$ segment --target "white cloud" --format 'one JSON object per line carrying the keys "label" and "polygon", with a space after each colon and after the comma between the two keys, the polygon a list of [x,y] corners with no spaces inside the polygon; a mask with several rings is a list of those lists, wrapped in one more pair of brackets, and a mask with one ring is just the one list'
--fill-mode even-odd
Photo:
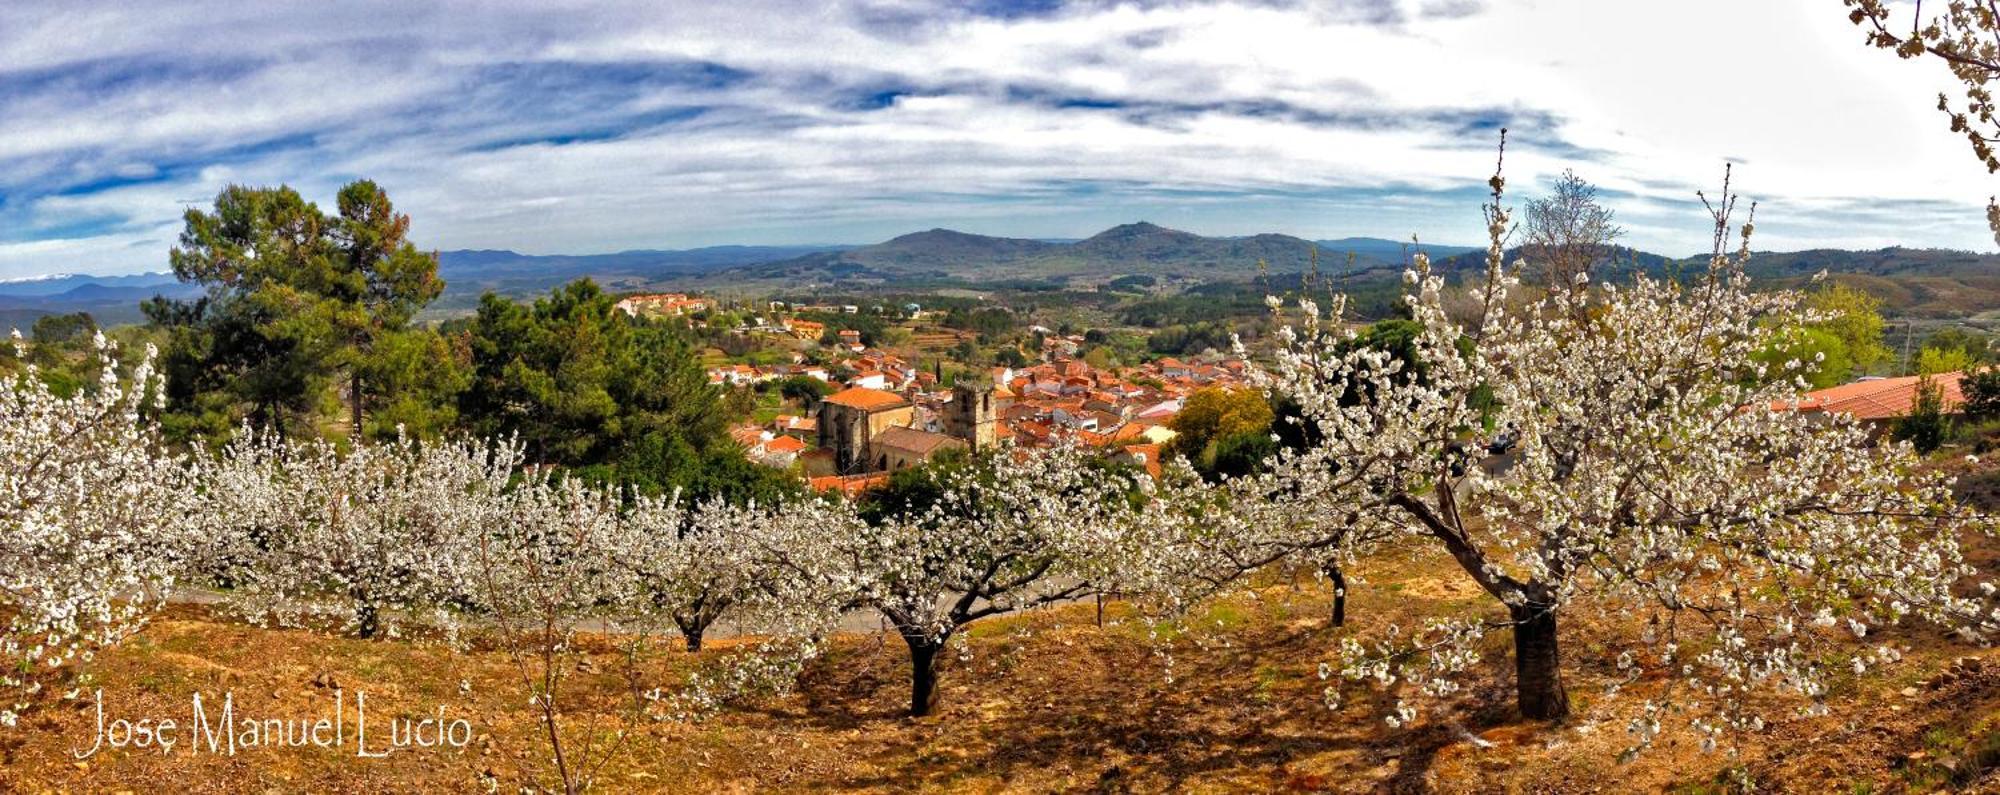
{"label": "white cloud", "polygon": [[[1943,72],[1866,48],[1837,8],[1815,3],[1384,0],[1326,4],[1093,3],[1004,19],[905,3],[484,4],[411,9],[402,4],[198,4],[167,13],[126,7],[0,9],[0,278],[38,271],[161,269],[183,201],[203,201],[228,181],[292,184],[325,202],[340,181],[366,175],[388,186],[426,246],[582,251],[742,242],[854,242],[951,221],[992,233],[1074,237],[1145,213],[1210,234],[1409,235],[1444,241],[1478,239],[1477,201],[1455,202],[1490,172],[1495,121],[1515,125],[1507,166],[1517,199],[1568,165],[1608,189],[1637,245],[1686,254],[1706,240],[1702,216],[1687,204],[1732,159],[1759,212],[1763,246],[1988,245],[1978,204],[1994,188],[1931,108]],[[93,235],[75,230],[109,217]]]}

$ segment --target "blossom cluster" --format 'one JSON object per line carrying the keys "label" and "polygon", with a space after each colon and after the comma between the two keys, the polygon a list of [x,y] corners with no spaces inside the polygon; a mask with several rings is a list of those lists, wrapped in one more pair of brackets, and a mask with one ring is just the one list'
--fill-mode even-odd
{"label": "blossom cluster", "polygon": [[[1413,701],[1451,693],[1490,629],[1513,629],[1522,684],[1523,711],[1536,718],[1566,715],[1556,649],[1556,618],[1586,609],[1607,617],[1603,625],[1642,627],[1620,660],[1631,679],[1644,670],[1665,674],[1675,687],[1655,698],[1648,715],[1680,713],[1705,736],[1762,724],[1742,703],[1746,691],[1761,687],[1794,692],[1817,710],[1832,672],[1895,657],[1893,648],[1857,654],[1838,642],[1908,618],[1935,621],[1977,635],[2000,624],[2000,615],[1956,589],[1977,573],[1962,559],[1960,534],[1993,531],[1990,523],[1954,503],[1947,478],[1924,469],[1909,445],[1881,443],[1852,419],[1798,411],[1803,362],[1767,367],[1758,357],[1784,329],[1812,320],[1794,291],[1752,291],[1744,271],[1751,225],[1741,226],[1742,246],[1727,251],[1730,199],[1716,211],[1717,249],[1706,271],[1667,279],[1638,272],[1622,283],[1589,279],[1527,291],[1503,246],[1510,222],[1496,184],[1486,268],[1469,278],[1470,307],[1449,300],[1446,279],[1419,253],[1406,277],[1420,376],[1386,353],[1348,344],[1356,334],[1309,301],[1300,301],[1262,382],[1300,404],[1315,466],[1284,470],[1323,512],[1402,527],[1396,541],[1439,547],[1507,613],[1503,621],[1442,620],[1391,641],[1343,644],[1343,674],[1388,685],[1403,697],[1395,720],[1408,721]],[[1634,723],[1638,746],[1652,740],[1657,719]]]}
{"label": "blossom cluster", "polygon": [[115,347],[100,334],[95,339],[102,377],[69,397],[53,393],[33,365],[0,381],[0,725],[14,725],[22,711],[43,699],[65,670],[140,628],[167,598],[185,554],[197,539],[199,512],[189,497],[199,476],[194,461],[164,450],[153,427],[144,417],[162,394],[151,347],[126,378],[121,378]]}
{"label": "blossom cluster", "polygon": [[1820,711],[1833,674],[1895,662],[1899,649],[1869,642],[1874,630],[1911,619],[1950,625],[1981,641],[2000,623],[1991,582],[1972,589],[1959,537],[1993,528],[1952,501],[1949,479],[1924,466],[1909,445],[1882,443],[1853,420],[1797,411],[1807,362],[1767,363],[1786,330],[1816,320],[1794,292],[1753,290],[1745,273],[1750,225],[1730,252],[1729,198],[1716,211],[1716,250],[1704,272],[1525,287],[1503,244],[1511,223],[1495,177],[1485,268],[1457,289],[1419,253],[1407,274],[1406,302],[1416,333],[1402,353],[1359,344],[1340,299],[1269,303],[1283,326],[1255,381],[1297,409],[1276,453],[1246,475],[1206,479],[1178,460],[1153,479],[1073,445],[999,451],[901,476],[895,509],[815,496],[764,504],[639,495],[529,465],[515,440],[293,441],[248,428],[220,451],[167,452],[145,415],[160,390],[150,354],[124,378],[101,336],[102,380],[70,397],[54,394],[33,369],[0,382],[0,671],[6,724],[42,694],[53,673],[137,629],[176,583],[191,578],[252,620],[375,636],[498,634],[539,655],[531,696],[556,725],[556,700],[584,629],[635,639],[678,633],[692,652],[715,627],[757,637],[724,672],[699,675],[677,694],[643,688],[666,714],[698,714],[747,689],[784,686],[846,616],[874,612],[910,646],[915,715],[935,702],[938,655],[974,620],[1097,595],[1125,595],[1162,616],[1181,613],[1270,566],[1304,567],[1332,579],[1338,624],[1347,588],[1383,550],[1440,549],[1491,601],[1488,610],[1342,639],[1325,698],[1339,704],[1341,681],[1368,681],[1396,692],[1391,724],[1415,721],[1420,703],[1452,698],[1479,663],[1484,634],[1511,630],[1523,713],[1563,718],[1561,618],[1587,612],[1630,638],[1617,652],[1613,691],[1657,674],[1630,732],[1641,749],[1676,715],[1712,745],[1725,731],[1763,726],[1744,698],[1755,689],[1789,691]]}

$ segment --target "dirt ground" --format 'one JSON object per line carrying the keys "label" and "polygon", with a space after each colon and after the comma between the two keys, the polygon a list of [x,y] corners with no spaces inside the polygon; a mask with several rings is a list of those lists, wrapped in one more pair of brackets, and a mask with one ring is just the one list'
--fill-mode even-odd
{"label": "dirt ground", "polygon": [[[907,656],[894,637],[845,636],[807,670],[797,693],[729,707],[702,721],[642,721],[597,778],[599,791],[1140,792],[1725,792],[1741,776],[1779,792],[2000,791],[2000,652],[1965,646],[1931,630],[1907,630],[1891,638],[1915,651],[1883,676],[1842,683],[1826,718],[1788,718],[1794,705],[1770,704],[1775,721],[1763,732],[1739,737],[1740,754],[1703,753],[1682,733],[1628,763],[1617,758],[1629,742],[1623,727],[1640,696],[1599,697],[1614,655],[1603,628],[1575,622],[1564,637],[1578,716],[1562,727],[1519,722],[1512,709],[1506,637],[1496,637],[1472,689],[1399,730],[1386,725],[1387,701],[1367,686],[1350,684],[1338,712],[1324,706],[1318,665],[1331,657],[1340,634],[1477,606],[1481,597],[1439,561],[1404,561],[1356,592],[1347,629],[1325,626],[1326,591],[1315,582],[1280,583],[1215,606],[1170,643],[1172,679],[1145,626],[1116,605],[1101,629],[1087,604],[976,624],[968,656],[948,661],[937,715],[906,719]],[[26,792],[516,791],[544,763],[538,723],[506,654],[243,626],[184,604],[96,662],[95,683],[73,703],[40,710],[0,738],[0,790]],[[78,761],[97,735],[95,687],[103,687],[106,716],[188,718],[197,691],[211,712],[227,692],[240,720],[331,715],[334,690],[344,694],[344,721],[355,724],[353,691],[367,691],[372,751],[396,718],[465,719],[464,747],[406,747],[379,758],[358,756],[351,732],[342,747],[240,747],[235,755],[200,749],[105,749]],[[606,648],[583,677],[587,702],[579,710],[611,728],[624,698],[616,658]],[[725,642],[697,656],[666,651],[648,667],[652,681],[669,681],[729,651]]]}
{"label": "dirt ground", "polygon": [[[638,721],[595,780],[602,792],[1549,792],[1733,792],[1747,779],[1759,790],[1806,793],[2000,792],[2000,650],[1976,648],[1929,628],[1896,628],[1870,638],[1910,648],[1905,660],[1871,676],[1835,680],[1829,716],[1798,718],[1795,701],[1761,703],[1766,729],[1733,737],[1737,752],[1702,752],[1691,735],[1671,728],[1655,748],[1625,762],[1626,724],[1647,692],[1643,681],[1613,699],[1603,694],[1629,629],[1566,617],[1562,640],[1575,716],[1559,727],[1520,721],[1511,704],[1511,665],[1505,632],[1491,638],[1469,688],[1399,729],[1386,724],[1389,699],[1365,684],[1346,684],[1340,710],[1326,708],[1319,671],[1346,632],[1367,638],[1391,622],[1413,627],[1422,617],[1493,609],[1447,559],[1432,557],[1367,562],[1369,585],[1354,588],[1345,629],[1327,627],[1328,589],[1313,580],[1267,583],[1255,593],[1221,601],[1159,643],[1149,626],[1115,603],[1103,628],[1087,603],[980,622],[970,630],[969,653],[946,660],[938,714],[908,719],[907,652],[895,637],[861,633],[833,639],[829,653],[807,667],[797,691],[729,706],[700,721]],[[549,768],[537,715],[509,657],[496,651],[248,627],[189,604],[175,606],[136,637],[98,657],[76,701],[39,709],[0,736],[0,792],[516,792]],[[332,717],[337,691],[347,733],[338,745],[188,747],[191,701],[200,693],[212,720],[225,693],[240,720]],[[608,744],[630,698],[619,657],[600,643],[571,703],[571,753],[589,737]],[[98,736],[96,689],[102,687],[106,719],[175,719],[183,742],[172,750],[103,747],[81,760]],[[645,682],[674,684],[728,656],[734,641],[720,641],[698,656],[669,648],[642,662]],[[394,745],[396,724],[440,717],[464,721],[455,744],[410,745],[376,758],[356,753]],[[1989,507],[2000,501],[2000,474],[1982,470],[1962,483],[1966,498]],[[1986,572],[2000,571],[2000,542],[1979,540],[1971,559]],[[366,691],[370,737],[358,743],[355,695]]]}

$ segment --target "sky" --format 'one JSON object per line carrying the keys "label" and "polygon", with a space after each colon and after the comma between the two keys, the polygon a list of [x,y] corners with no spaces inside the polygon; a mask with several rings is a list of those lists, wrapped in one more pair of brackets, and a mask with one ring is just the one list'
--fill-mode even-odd
{"label": "sky", "polygon": [[206,207],[225,184],[290,185],[328,209],[341,183],[373,178],[413,220],[411,238],[424,248],[576,253],[731,244],[865,243],[935,226],[1017,237],[1070,238],[1139,219],[1212,236],[1280,232],[1318,239],[1357,236],[1478,244],[1484,237],[1479,211],[1501,126],[1508,128],[1509,205],[1537,196],[1567,167],[1599,186],[1633,246],[1679,256],[1707,249],[1710,230],[1694,191],[1716,192],[1726,162],[1744,199],[1759,201],[1756,247],[1775,250],[1893,245],[1993,249],[1982,207],[2000,180],[1983,172],[1934,106],[1949,77],[1939,65],[1868,48],[1833,0],[1343,0],[1208,3],[1023,0],[808,2],[245,2],[97,3],[0,3],[0,280],[60,272],[123,273],[164,270],[186,209]]}

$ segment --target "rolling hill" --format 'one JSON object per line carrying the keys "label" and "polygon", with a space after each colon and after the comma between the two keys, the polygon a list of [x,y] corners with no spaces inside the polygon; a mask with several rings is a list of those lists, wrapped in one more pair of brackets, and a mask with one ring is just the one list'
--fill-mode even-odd
{"label": "rolling hill", "polygon": [[452,250],[439,252],[440,272],[448,287],[434,309],[461,309],[475,305],[480,295],[489,291],[516,297],[537,294],[586,275],[613,289],[646,289],[664,281],[697,277],[720,269],[841,250],[847,246],[753,246],[731,245],[681,250],[636,250],[605,254],[577,255],[529,255],[506,250]]}
{"label": "rolling hill", "polygon": [[[960,281],[972,284],[1008,280],[1095,284],[1123,275],[1142,274],[1206,281],[1247,281],[1257,276],[1257,262],[1265,262],[1272,272],[1301,272],[1309,268],[1316,254],[1324,271],[1347,269],[1347,254],[1353,253],[1357,271],[1403,263],[1410,245],[1371,237],[1313,241],[1287,235],[1269,233],[1243,237],[1208,237],[1143,221],[1117,226],[1076,242],[983,236],[939,228],[906,235],[882,243],[715,271],[702,278],[712,282],[801,282],[875,284],[914,280]],[[1436,256],[1448,256],[1475,250],[1461,246],[1424,246]]]}
{"label": "rolling hill", "polygon": [[26,334],[37,318],[45,315],[87,312],[101,324],[108,326],[142,322],[144,317],[139,304],[156,295],[183,298],[200,294],[199,288],[182,285],[170,274],[151,273],[134,275],[102,277],[70,274],[34,279],[0,282],[0,333],[16,328]]}
{"label": "rolling hill", "polygon": [[[1120,225],[1083,239],[1057,240],[986,236],[946,229],[929,229],[870,245],[778,246],[721,246],[683,250],[641,250],[589,255],[532,255],[502,250],[453,250],[439,253],[446,293],[427,313],[433,317],[464,313],[488,290],[519,299],[587,275],[614,291],[665,290],[755,292],[804,289],[905,290],[1026,286],[1038,289],[1099,286],[1125,275],[1154,275],[1168,291],[1204,284],[1222,288],[1257,280],[1260,260],[1274,276],[1305,272],[1317,254],[1320,272],[1345,277],[1350,285],[1389,289],[1414,249],[1410,243],[1363,236],[1314,241],[1276,233],[1238,237],[1209,237],[1141,221]],[[1800,286],[1821,270],[1883,299],[1888,314],[1931,321],[1972,320],[1979,325],[2000,326],[2000,254],[1894,247],[1867,251],[1828,249],[1754,253],[1750,269],[1761,285]],[[108,325],[141,321],[138,303],[158,293],[182,298],[199,293],[165,273],[124,276],[67,275],[0,283],[0,326],[26,327],[43,314],[88,311]],[[1637,267],[1653,274],[1699,271],[1706,257],[1674,257],[1623,248],[1613,273]],[[1460,279],[1483,268],[1483,248],[1423,245],[1438,269]]]}
{"label": "rolling hill", "polygon": [[[1788,252],[1752,251],[1748,271],[1759,287],[1803,288],[1822,270],[1834,281],[1866,291],[1883,301],[1885,314],[1922,320],[1978,320],[1989,326],[2000,319],[2000,254],[1940,249],[1891,247],[1869,250],[1816,249]],[[1612,273],[1629,273],[1633,264],[1655,276],[1671,272],[1698,273],[1707,266],[1707,255],[1676,258],[1623,248],[1613,259],[1621,264]],[[1447,273],[1458,275],[1477,272],[1484,267],[1484,252],[1473,252],[1440,260],[1437,266]],[[1519,250],[1509,252],[1510,261]]]}

